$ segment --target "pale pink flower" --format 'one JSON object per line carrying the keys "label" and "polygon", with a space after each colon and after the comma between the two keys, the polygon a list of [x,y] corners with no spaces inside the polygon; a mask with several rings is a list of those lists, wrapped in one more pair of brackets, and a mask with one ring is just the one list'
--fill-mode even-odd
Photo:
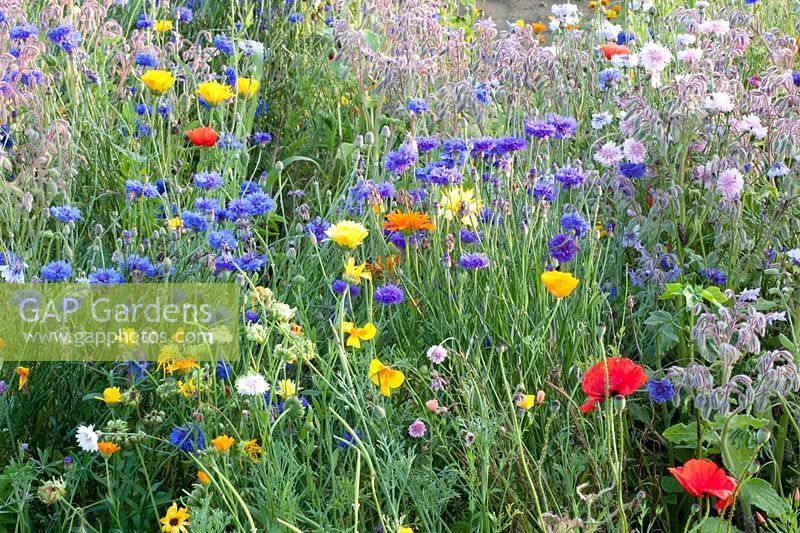
{"label": "pale pink flower", "polygon": [[708,95],[705,100],[704,103],[705,108],[713,112],[722,113],[730,112],[735,108],[730,94],[722,92],[713,92]]}
{"label": "pale pink flower", "polygon": [[715,35],[719,36],[724,35],[730,32],[730,25],[728,21],[720,20],[709,20],[698,25],[698,29],[699,33],[710,35]]}
{"label": "pale pink flower", "polygon": [[643,143],[635,139],[629,138],[623,142],[622,148],[624,156],[632,163],[643,163],[647,154],[647,150]]}
{"label": "pale pink flower", "polygon": [[703,55],[703,50],[696,48],[687,48],[677,52],[677,59],[682,62],[693,64],[698,63],[701,59]]}
{"label": "pale pink flower", "polygon": [[672,59],[672,55],[669,50],[660,44],[655,42],[647,42],[641,49],[637,55],[638,60],[638,64],[650,72],[654,73],[663,71]]}
{"label": "pale pink flower", "polygon": [[594,160],[603,166],[607,167],[611,167],[616,165],[622,161],[624,156],[622,150],[613,142],[609,141],[600,147],[594,154]]}
{"label": "pale pink flower", "polygon": [[447,349],[442,346],[438,345],[434,345],[428,349],[427,354],[428,359],[433,363],[438,365],[443,363],[447,356]]}
{"label": "pale pink flower", "polygon": [[426,431],[426,427],[423,421],[417,418],[408,428],[408,433],[411,437],[416,438],[421,438],[425,435]]}
{"label": "pale pink flower", "polygon": [[721,194],[725,200],[734,200],[738,198],[743,190],[744,182],[741,172],[736,169],[731,168],[723,171],[720,174],[717,181],[717,192]]}

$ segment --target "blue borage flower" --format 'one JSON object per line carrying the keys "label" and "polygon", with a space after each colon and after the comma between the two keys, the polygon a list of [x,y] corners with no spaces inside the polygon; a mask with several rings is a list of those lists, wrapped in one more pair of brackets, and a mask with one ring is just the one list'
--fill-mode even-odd
{"label": "blue borage flower", "polygon": [[201,450],[205,447],[205,437],[199,426],[192,424],[174,427],[170,434],[170,442],[175,446],[188,453],[195,453]]}
{"label": "blue borage flower", "polygon": [[396,285],[392,284],[388,284],[375,290],[373,297],[376,302],[382,305],[394,305],[402,303],[404,297],[404,293],[402,289]]}
{"label": "blue borage flower", "polygon": [[727,283],[728,277],[724,272],[710,267],[705,269],[701,270],[701,272],[705,278],[707,278],[713,285],[718,286],[723,286]]}
{"label": "blue borage flower", "polygon": [[72,274],[72,266],[67,262],[62,260],[58,260],[49,263],[41,267],[40,273],[43,280],[49,282],[61,282],[69,279]]}

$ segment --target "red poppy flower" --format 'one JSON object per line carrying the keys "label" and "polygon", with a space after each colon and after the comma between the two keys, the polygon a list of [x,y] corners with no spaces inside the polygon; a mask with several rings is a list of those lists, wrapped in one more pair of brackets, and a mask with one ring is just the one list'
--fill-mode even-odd
{"label": "red poppy flower", "polygon": [[719,499],[715,507],[720,511],[724,510],[732,501],[732,495],[736,488],[736,480],[727,475],[724,470],[720,468],[712,461],[705,459],[690,459],[681,467],[668,468],[669,472],[674,476],[689,494],[696,497],[713,496]]}
{"label": "red poppy flower", "polygon": [[193,146],[213,147],[216,143],[218,139],[218,135],[211,127],[200,127],[186,131],[185,134]]}
{"label": "red poppy flower", "polygon": [[631,50],[627,46],[623,45],[619,45],[615,43],[610,43],[600,46],[600,49],[608,61],[615,55],[627,55],[631,54]]}
{"label": "red poppy flower", "polygon": [[[587,371],[582,382],[582,389],[589,398],[580,408],[581,412],[587,413],[593,410],[596,404],[605,399],[616,395],[627,396],[647,382],[647,377],[642,369],[628,358],[620,358],[608,357],[605,362],[600,361]],[[607,369],[608,383],[606,386],[606,370]]]}

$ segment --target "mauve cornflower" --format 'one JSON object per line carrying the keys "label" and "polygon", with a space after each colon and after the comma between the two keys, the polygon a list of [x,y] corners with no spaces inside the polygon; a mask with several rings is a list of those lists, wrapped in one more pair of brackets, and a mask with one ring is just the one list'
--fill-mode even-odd
{"label": "mauve cornflower", "polygon": [[79,209],[67,205],[62,206],[51,206],[49,210],[51,215],[58,221],[65,223],[76,221],[81,218],[81,213]]}
{"label": "mauve cornflower", "polygon": [[604,144],[595,152],[593,157],[595,161],[606,167],[613,167],[623,160],[624,155],[621,149],[613,142],[609,141]]}
{"label": "mauve cornflower", "polygon": [[563,233],[557,234],[548,241],[548,248],[550,255],[561,263],[565,263],[571,261],[577,254],[579,250],[579,247],[574,237]]}
{"label": "mauve cornflower", "polygon": [[374,295],[374,300],[383,305],[394,305],[399,304],[403,301],[404,295],[403,291],[397,285],[389,284],[375,290]]}
{"label": "mauve cornflower", "polygon": [[385,167],[388,172],[395,174],[401,174],[413,166],[416,162],[418,158],[418,150],[414,143],[405,143],[398,150],[387,153],[385,163]]}
{"label": "mauve cornflower", "polygon": [[546,123],[556,128],[554,136],[555,139],[566,139],[572,137],[577,128],[578,124],[576,120],[570,117],[562,116],[552,113],[547,116]]}
{"label": "mauve cornflower", "polygon": [[663,403],[671,399],[674,395],[674,389],[672,383],[667,379],[660,380],[650,380],[648,383],[648,392],[652,401],[659,404]]}
{"label": "mauve cornflower", "polygon": [[560,224],[563,230],[566,232],[572,231],[578,238],[588,233],[589,229],[589,224],[576,212],[571,212],[563,215],[560,220]]}
{"label": "mauve cornflower", "polygon": [[419,98],[413,98],[408,101],[407,107],[410,112],[419,114],[429,111],[429,106],[426,100]]}
{"label": "mauve cornflower", "polygon": [[443,363],[446,358],[448,354],[447,349],[440,345],[435,345],[430,347],[427,351],[427,358],[434,364],[439,365]]}
{"label": "mauve cornflower", "polygon": [[542,139],[546,139],[556,134],[556,127],[543,121],[526,121],[524,125],[524,132],[526,136]]}
{"label": "mauve cornflower", "polygon": [[741,172],[733,168],[723,170],[720,174],[717,181],[716,191],[723,196],[724,199],[730,201],[737,199],[743,190],[744,182]]}
{"label": "mauve cornflower", "polygon": [[408,433],[411,437],[416,438],[421,438],[425,435],[426,431],[426,427],[424,423],[421,419],[416,419],[408,428]]}
{"label": "mauve cornflower", "polygon": [[646,165],[639,163],[631,163],[623,162],[618,165],[619,172],[624,176],[629,179],[640,179],[646,177]]}
{"label": "mauve cornflower", "polygon": [[118,284],[124,282],[124,278],[120,273],[113,269],[99,269],[88,275],[87,279],[90,284]]}
{"label": "mauve cornflower", "polygon": [[671,61],[672,55],[669,50],[660,44],[655,42],[648,42],[642,47],[637,55],[638,63],[650,73],[661,73]]}
{"label": "mauve cornflower", "polygon": [[195,186],[203,190],[210,190],[218,188],[222,184],[223,180],[222,176],[216,172],[201,172],[194,175],[193,182]]}
{"label": "mauve cornflower", "polygon": [[721,36],[730,32],[730,23],[725,20],[717,19],[719,20],[708,20],[700,23],[697,27],[698,32],[702,34]]}
{"label": "mauve cornflower", "polygon": [[459,266],[464,269],[469,270],[481,270],[489,267],[490,261],[483,253],[468,253],[466,254],[462,254],[459,259]]}
{"label": "mauve cornflower", "polygon": [[586,177],[582,171],[573,167],[562,167],[555,171],[555,179],[561,183],[563,189],[571,188],[575,188],[581,185],[585,181]]}
{"label": "mauve cornflower", "polygon": [[723,272],[714,268],[709,268],[702,270],[702,274],[715,286],[724,286],[727,282],[728,278],[726,274]]}
{"label": "mauve cornflower", "polygon": [[41,267],[40,274],[44,281],[53,282],[60,282],[69,278],[72,273],[72,268],[70,264],[62,260],[58,260],[49,263]]}

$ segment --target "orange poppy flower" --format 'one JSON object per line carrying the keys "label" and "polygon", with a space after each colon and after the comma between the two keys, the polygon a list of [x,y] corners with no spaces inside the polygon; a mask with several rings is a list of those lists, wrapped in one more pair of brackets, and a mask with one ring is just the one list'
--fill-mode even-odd
{"label": "orange poppy flower", "polygon": [[627,46],[623,45],[619,45],[615,43],[608,43],[601,46],[600,47],[601,52],[603,53],[607,60],[610,60],[613,56],[631,54],[631,50]]}
{"label": "orange poppy flower", "polygon": [[391,232],[398,231],[405,235],[424,230],[434,230],[434,225],[427,214],[412,211],[404,213],[398,210],[385,216],[386,220],[383,224],[383,229]]}
{"label": "orange poppy flower", "polygon": [[543,32],[547,27],[546,25],[537,22],[533,22],[532,21],[531,26],[533,29],[534,33],[538,34]]}
{"label": "orange poppy flower", "polygon": [[218,134],[211,127],[199,127],[186,131],[185,134],[193,146],[212,147],[215,145],[218,139]]}

